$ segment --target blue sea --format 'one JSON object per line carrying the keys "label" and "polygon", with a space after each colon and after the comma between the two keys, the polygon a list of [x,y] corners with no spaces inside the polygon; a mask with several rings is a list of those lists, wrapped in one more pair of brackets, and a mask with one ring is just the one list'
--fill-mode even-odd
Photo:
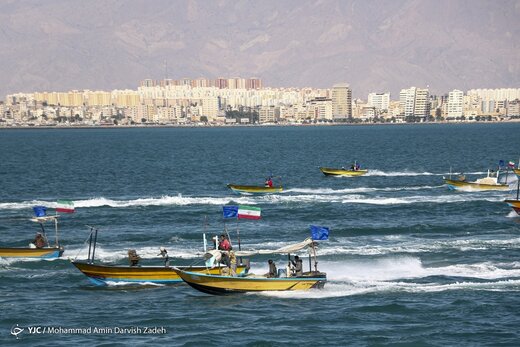
{"label": "blue sea", "polygon": [[[57,199],[74,200],[76,211],[60,217],[60,240],[66,251],[60,260],[0,259],[0,346],[90,345],[103,346],[155,345],[174,346],[349,346],[518,346],[520,342],[520,218],[503,201],[509,192],[450,192],[441,179],[451,172],[464,172],[469,180],[485,176],[488,168],[495,168],[500,160],[517,162],[520,155],[520,123],[498,124],[295,127],[80,129],[40,129],[0,130],[0,246],[27,246],[39,227],[30,221],[34,205],[47,205],[51,214]],[[318,269],[327,273],[328,281],[323,290],[215,296],[200,293],[188,286],[118,283],[103,287],[95,286],[69,262],[69,258],[85,259],[90,225],[99,229],[96,260],[101,263],[127,264],[127,249],[136,249],[145,264],[162,264],[158,247],[166,246],[174,264],[192,264],[202,259],[202,235],[218,235],[227,227],[235,247],[238,227],[243,249],[274,249],[310,237],[310,225],[330,227],[330,239],[318,244]],[[261,185],[270,174],[286,188],[280,195],[238,196],[225,187],[227,183]],[[262,220],[223,221],[222,205],[237,204],[261,207]],[[354,178],[325,177],[317,168],[349,166],[355,160],[370,171],[366,176]],[[252,272],[266,273],[268,256],[251,258]],[[72,329],[65,333],[36,333],[36,327]],[[286,256],[273,256],[279,268],[285,266]],[[25,329],[17,336],[10,334],[13,328]],[[93,329],[107,328],[108,333],[92,333]]]}

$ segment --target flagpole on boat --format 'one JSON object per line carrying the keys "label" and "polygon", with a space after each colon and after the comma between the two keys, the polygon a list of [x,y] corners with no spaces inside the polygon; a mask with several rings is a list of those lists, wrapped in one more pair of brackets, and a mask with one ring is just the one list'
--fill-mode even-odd
{"label": "flagpole on boat", "polygon": [[58,227],[58,214],[56,210],[55,212],[55,219],[54,217],[55,225],[55,246],[58,247],[59,247]]}
{"label": "flagpole on boat", "polygon": [[317,270],[317,257],[315,245],[315,244],[314,240],[312,243],[312,247],[314,255],[314,264],[315,272],[319,272]]}
{"label": "flagpole on boat", "polygon": [[237,218],[237,237],[239,252],[241,249],[241,244],[239,230],[238,216]]}

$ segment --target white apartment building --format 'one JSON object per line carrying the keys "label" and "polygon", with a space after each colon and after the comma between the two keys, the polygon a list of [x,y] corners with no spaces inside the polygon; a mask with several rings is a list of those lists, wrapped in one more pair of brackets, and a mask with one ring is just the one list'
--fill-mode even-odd
{"label": "white apartment building", "polygon": [[401,90],[400,95],[400,105],[402,113],[405,117],[408,116],[425,117],[429,116],[430,112],[429,90],[413,87]]}
{"label": "white apartment building", "polygon": [[464,97],[463,92],[459,90],[454,90],[450,92],[449,92],[448,96],[447,111],[447,116],[450,117],[462,117],[464,113],[463,114]]}
{"label": "white apartment building", "polygon": [[389,107],[390,103],[390,93],[371,93],[368,95],[368,99],[367,106],[370,107],[374,107],[376,110],[381,111],[387,111]]}

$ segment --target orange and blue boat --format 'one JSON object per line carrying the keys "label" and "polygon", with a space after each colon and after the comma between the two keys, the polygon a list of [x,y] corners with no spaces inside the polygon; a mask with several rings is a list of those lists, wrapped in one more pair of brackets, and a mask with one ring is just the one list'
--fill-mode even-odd
{"label": "orange and blue boat", "polygon": [[[105,286],[114,283],[134,283],[173,284],[179,284],[183,282],[182,280],[174,270],[174,267],[170,266],[167,260],[163,266],[142,266],[95,264],[94,260],[96,248],[98,229],[91,228],[89,243],[88,256],[87,260],[71,260],[71,263],[89,279],[94,285]],[[224,271],[224,267],[218,266],[214,267],[200,266],[178,266],[183,270],[195,273],[208,274],[220,274]],[[248,269],[248,265],[241,264],[237,266],[236,273],[240,274]]]}

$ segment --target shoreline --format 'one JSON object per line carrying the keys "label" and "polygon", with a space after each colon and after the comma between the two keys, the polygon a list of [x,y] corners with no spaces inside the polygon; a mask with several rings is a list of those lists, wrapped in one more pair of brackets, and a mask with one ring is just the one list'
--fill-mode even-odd
{"label": "shoreline", "polygon": [[154,128],[252,128],[257,127],[261,128],[266,127],[329,127],[344,126],[342,127],[357,126],[399,126],[422,125],[426,126],[431,125],[457,125],[480,124],[520,123],[520,119],[513,119],[515,120],[495,121],[482,121],[460,122],[428,122],[406,123],[355,123],[313,124],[235,124],[231,125],[227,124],[217,125],[164,125],[160,124],[156,125],[149,124],[137,125],[79,125],[47,126],[43,125],[27,126],[0,126],[0,130],[11,130],[52,129],[131,129]]}

